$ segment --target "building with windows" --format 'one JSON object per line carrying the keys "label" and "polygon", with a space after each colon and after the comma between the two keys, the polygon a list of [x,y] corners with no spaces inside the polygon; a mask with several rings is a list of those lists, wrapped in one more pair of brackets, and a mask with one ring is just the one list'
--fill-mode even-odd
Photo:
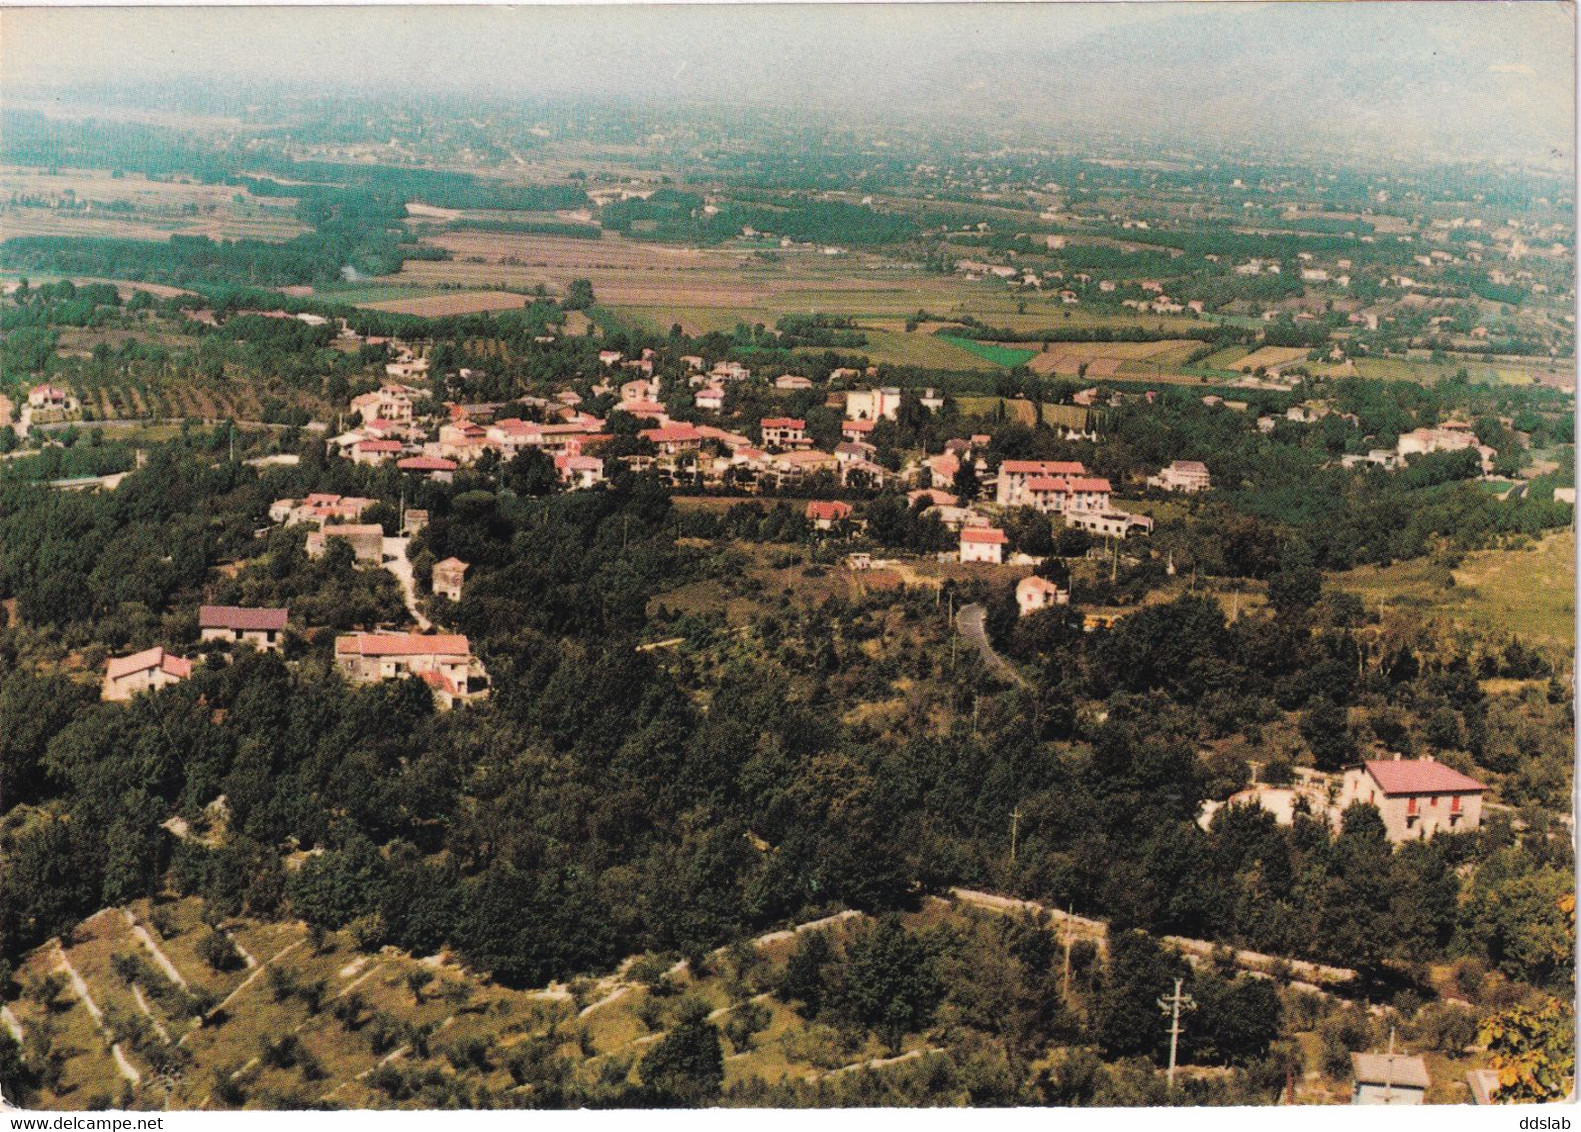
{"label": "building with windows", "polygon": [[255,608],[203,605],[199,612],[200,637],[204,641],[218,640],[228,643],[247,643],[262,651],[274,651],[280,649],[288,618],[288,610],[284,608]]}
{"label": "building with windows", "polygon": [[1002,564],[1004,549],[1008,544],[1008,538],[1004,531],[996,528],[966,527],[960,531],[959,545],[960,561],[964,563],[981,563]]}
{"label": "building with windows", "polygon": [[1336,806],[1342,812],[1352,804],[1369,804],[1377,807],[1391,842],[1430,838],[1434,833],[1476,830],[1480,825],[1484,784],[1433,759],[1371,760],[1345,769]]}

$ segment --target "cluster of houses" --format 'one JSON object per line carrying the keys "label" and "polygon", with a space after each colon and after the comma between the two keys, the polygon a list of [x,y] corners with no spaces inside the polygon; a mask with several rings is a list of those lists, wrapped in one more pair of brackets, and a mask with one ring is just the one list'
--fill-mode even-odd
{"label": "cluster of houses", "polygon": [[[419,678],[428,685],[441,709],[487,696],[488,676],[464,635],[402,632],[366,632],[337,635],[334,652],[336,668],[353,684],[367,684],[396,679]],[[288,609],[202,605],[199,612],[200,640],[253,648],[259,651],[281,651],[289,617]],[[194,662],[158,646],[108,661],[100,693],[105,701],[125,702],[138,695],[190,679]],[[465,566],[453,559],[435,565],[436,580],[443,569],[455,575],[456,596]]]}

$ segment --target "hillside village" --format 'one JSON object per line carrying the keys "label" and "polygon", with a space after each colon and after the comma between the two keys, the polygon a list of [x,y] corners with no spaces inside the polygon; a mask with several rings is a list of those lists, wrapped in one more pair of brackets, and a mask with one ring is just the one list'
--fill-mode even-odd
{"label": "hillside village", "polygon": [[969,138],[947,122],[840,126],[762,111],[393,97],[339,108],[263,91],[233,118],[134,122],[26,105],[0,113],[0,1094],[21,1108],[177,1110],[1403,1105],[1549,1103],[1574,1092],[1574,185],[1545,165],[1331,153],[1264,155],[1128,139],[1055,140],[1006,119]]}

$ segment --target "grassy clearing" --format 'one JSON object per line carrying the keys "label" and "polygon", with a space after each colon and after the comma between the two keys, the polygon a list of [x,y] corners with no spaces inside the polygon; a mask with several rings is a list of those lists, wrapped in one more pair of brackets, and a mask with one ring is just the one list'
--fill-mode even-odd
{"label": "grassy clearing", "polygon": [[1443,586],[1443,570],[1427,560],[1414,560],[1382,568],[1365,567],[1332,576],[1330,585],[1361,596],[1369,609],[1412,607],[1428,617],[1443,619],[1452,625],[1465,624],[1494,635],[1512,634],[1561,656],[1570,654],[1574,640],[1575,534],[1573,530],[1552,533],[1525,549],[1480,551],[1467,555],[1459,568],[1453,571],[1454,586]]}

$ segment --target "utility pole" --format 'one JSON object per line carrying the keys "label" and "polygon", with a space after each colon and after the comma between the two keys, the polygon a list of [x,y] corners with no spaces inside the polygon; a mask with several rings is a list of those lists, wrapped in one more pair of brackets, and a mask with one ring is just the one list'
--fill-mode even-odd
{"label": "utility pole", "polygon": [[1012,811],[1012,820],[1010,862],[1013,868],[1016,862],[1018,842],[1018,825],[1022,816],[1018,804]]}
{"label": "utility pole", "polygon": [[1178,1039],[1181,1032],[1180,1017],[1182,1010],[1191,1011],[1197,1006],[1189,995],[1183,995],[1181,990],[1183,980],[1176,977],[1173,995],[1166,998],[1161,996],[1157,1001],[1162,1012],[1171,1017],[1169,1063],[1168,1064],[1168,1090],[1173,1091],[1177,1059]]}
{"label": "utility pole", "polygon": [[1063,978],[1063,997],[1068,1007],[1070,994],[1071,956],[1074,920],[1073,905],[1068,904],[1067,908],[1064,937]]}
{"label": "utility pole", "polygon": [[1392,1080],[1393,1072],[1395,1036],[1395,1028],[1391,1024],[1386,1058],[1385,1081],[1384,1094],[1382,1104],[1387,1105],[1392,1104]]}

